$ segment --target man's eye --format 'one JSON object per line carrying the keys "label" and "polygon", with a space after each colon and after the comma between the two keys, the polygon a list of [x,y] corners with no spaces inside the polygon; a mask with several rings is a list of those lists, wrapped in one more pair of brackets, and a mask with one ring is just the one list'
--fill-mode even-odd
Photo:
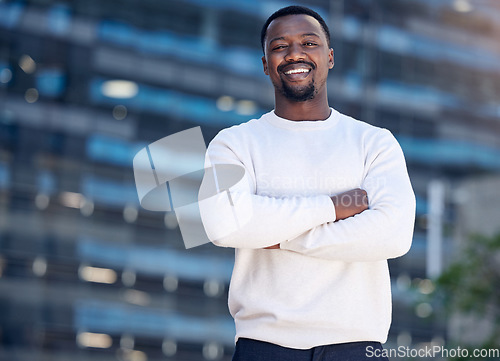
{"label": "man's eye", "polygon": [[308,46],[313,46],[318,45],[316,43],[312,42],[306,42],[305,45]]}
{"label": "man's eye", "polygon": [[283,45],[278,45],[272,48],[274,49],[271,50],[278,50],[283,49],[287,46]]}

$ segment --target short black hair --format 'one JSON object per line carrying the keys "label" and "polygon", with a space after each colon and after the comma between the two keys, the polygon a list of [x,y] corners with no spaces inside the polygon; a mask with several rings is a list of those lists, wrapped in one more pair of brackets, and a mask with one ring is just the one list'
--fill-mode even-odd
{"label": "short black hair", "polygon": [[289,15],[308,15],[314,18],[319,22],[322,27],[327,39],[328,47],[330,47],[330,34],[329,29],[326,23],[322,17],[316,12],[304,6],[299,6],[294,5],[282,8],[273,13],[266,21],[262,28],[261,33],[261,44],[263,52],[265,52],[264,47],[265,38],[266,36],[268,27],[271,22],[277,18]]}

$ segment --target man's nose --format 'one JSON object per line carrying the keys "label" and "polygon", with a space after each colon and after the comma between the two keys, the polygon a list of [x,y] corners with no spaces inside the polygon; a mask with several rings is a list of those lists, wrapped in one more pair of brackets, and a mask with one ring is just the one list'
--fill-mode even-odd
{"label": "man's nose", "polygon": [[295,43],[288,45],[288,51],[285,57],[285,60],[289,62],[293,62],[295,61],[302,60],[305,58],[305,54],[301,45],[296,43]]}

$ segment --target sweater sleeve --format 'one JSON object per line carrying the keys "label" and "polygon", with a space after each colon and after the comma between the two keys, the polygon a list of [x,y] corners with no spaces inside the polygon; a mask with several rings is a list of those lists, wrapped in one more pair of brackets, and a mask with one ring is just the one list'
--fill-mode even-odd
{"label": "sweater sleeve", "polygon": [[290,197],[280,198],[257,195],[255,177],[250,156],[242,141],[222,131],[210,144],[207,151],[205,168],[220,164],[238,165],[244,168],[244,177],[227,191],[219,191],[216,195],[199,202],[200,214],[206,233],[211,242],[218,246],[237,248],[263,248],[277,244],[296,237],[305,232],[321,224],[336,220],[334,205],[328,195],[320,195],[308,197]]}
{"label": "sweater sleeve", "polygon": [[335,222],[320,225],[294,238],[280,244],[280,248],[320,258],[350,262],[361,261],[376,261],[399,257],[407,253],[411,245],[414,225],[416,202],[407,171],[403,153],[398,143],[389,131],[384,130],[374,143],[366,157],[365,173],[361,187],[367,191],[370,208],[357,215]]}

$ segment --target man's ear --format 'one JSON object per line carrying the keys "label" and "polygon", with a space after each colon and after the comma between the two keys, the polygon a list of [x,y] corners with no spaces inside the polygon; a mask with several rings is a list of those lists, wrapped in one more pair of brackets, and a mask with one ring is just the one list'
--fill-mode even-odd
{"label": "man's ear", "polygon": [[334,52],[333,48],[330,48],[329,51],[329,69],[332,69],[334,66]]}
{"label": "man's ear", "polygon": [[265,60],[265,56],[266,55],[262,56],[262,61],[264,73],[267,75],[269,75],[269,73],[266,58]]}

